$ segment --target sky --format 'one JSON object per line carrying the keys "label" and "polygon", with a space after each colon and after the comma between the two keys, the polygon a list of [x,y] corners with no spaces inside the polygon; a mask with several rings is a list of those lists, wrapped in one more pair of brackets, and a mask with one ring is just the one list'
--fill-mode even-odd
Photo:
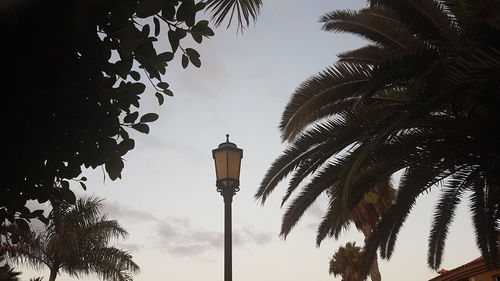
{"label": "sky", "polygon": [[[323,32],[318,19],[323,13],[337,9],[357,9],[365,6],[365,0],[265,0],[258,20],[242,34],[237,34],[235,28],[217,28],[215,36],[199,45],[188,41],[185,47],[195,47],[201,55],[202,67],[198,69],[192,66],[183,70],[177,57],[168,67],[164,80],[170,84],[175,96],[166,98],[164,106],[159,107],[152,91],[141,96],[141,112],[157,112],[161,119],[151,124],[150,135],[132,133],[137,143],[135,149],[127,154],[121,180],[110,181],[100,169],[85,171],[84,175],[89,179],[85,193],[76,183],[72,188],[78,196],[91,195],[105,199],[105,211],[109,218],[118,220],[130,233],[126,240],[116,242],[118,246],[131,251],[142,271],[133,278],[138,281],[166,280],[179,281],[197,280],[218,281],[223,280],[223,199],[216,191],[214,166],[211,151],[225,140],[225,134],[230,134],[230,140],[244,150],[241,169],[240,190],[233,199],[233,281],[312,280],[317,281],[342,280],[328,274],[329,260],[337,248],[350,241],[363,245],[363,236],[354,229],[348,231],[338,240],[325,240],[319,248],[315,246],[315,232],[327,202],[326,196],[321,196],[284,241],[279,235],[281,217],[285,208],[280,208],[280,203],[287,181],[279,185],[263,207],[253,197],[266,171],[272,162],[287,146],[280,141],[278,126],[283,109],[294,90],[300,83],[335,62],[337,53],[363,46],[364,41],[351,35]],[[437,274],[426,266],[427,238],[439,187],[434,187],[430,193],[421,196],[400,233],[393,256],[389,261],[379,260],[382,279],[387,281],[406,280],[429,280]],[[466,201],[459,209],[448,238],[442,268],[451,269],[479,256],[475,243]],[[23,271],[22,280],[40,276],[48,281],[48,272],[18,267]],[[169,51],[168,41],[160,36],[159,50]],[[77,280],[62,273],[56,280],[65,281]],[[98,280],[97,276],[87,276],[80,280]]]}

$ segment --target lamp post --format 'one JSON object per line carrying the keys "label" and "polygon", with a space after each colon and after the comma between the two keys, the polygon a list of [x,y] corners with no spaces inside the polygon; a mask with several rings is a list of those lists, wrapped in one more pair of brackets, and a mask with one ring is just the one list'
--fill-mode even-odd
{"label": "lamp post", "polygon": [[212,151],[213,157],[215,161],[216,175],[216,183],[217,191],[223,196],[225,213],[224,220],[224,281],[232,281],[232,236],[231,213],[231,208],[232,198],[239,190],[239,180],[241,161],[243,154],[243,150],[238,148],[234,143],[229,142],[229,135],[226,133],[226,142],[220,144],[217,148]]}

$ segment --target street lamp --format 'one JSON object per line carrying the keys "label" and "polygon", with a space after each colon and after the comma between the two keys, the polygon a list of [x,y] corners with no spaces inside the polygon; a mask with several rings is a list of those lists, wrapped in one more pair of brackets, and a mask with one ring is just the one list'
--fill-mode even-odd
{"label": "street lamp", "polygon": [[213,157],[215,161],[216,177],[217,181],[216,182],[217,191],[223,196],[225,208],[224,229],[224,281],[232,281],[232,237],[231,214],[231,208],[232,198],[239,189],[239,180],[241,161],[243,154],[243,150],[238,148],[234,143],[229,142],[229,135],[226,133],[226,142],[220,144],[216,149],[212,150]]}

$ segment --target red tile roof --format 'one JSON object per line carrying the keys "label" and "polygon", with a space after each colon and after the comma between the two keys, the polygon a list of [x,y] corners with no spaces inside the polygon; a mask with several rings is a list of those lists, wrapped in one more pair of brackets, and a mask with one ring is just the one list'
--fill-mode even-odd
{"label": "red tile roof", "polygon": [[429,281],[438,280],[445,276],[452,274],[466,267],[479,263],[483,261],[483,257],[479,257],[467,263],[457,267],[450,270],[448,270],[442,269],[437,272],[441,275],[439,275],[429,280]]}

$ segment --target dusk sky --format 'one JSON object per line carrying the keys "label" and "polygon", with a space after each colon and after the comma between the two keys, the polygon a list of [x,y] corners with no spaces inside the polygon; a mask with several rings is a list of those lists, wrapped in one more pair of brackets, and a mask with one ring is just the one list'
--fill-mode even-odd
{"label": "dusk sky", "polygon": [[[163,106],[158,106],[154,93],[142,94],[141,112],[157,112],[161,118],[152,124],[150,135],[134,134],[137,147],[126,155],[122,179],[114,182],[105,177],[101,169],[86,171],[84,175],[89,179],[86,193],[76,183],[72,189],[79,195],[94,195],[105,199],[106,212],[110,218],[118,220],[130,233],[128,239],[120,242],[122,247],[131,251],[142,272],[133,279],[139,281],[167,280],[176,281],[223,281],[223,199],[216,191],[214,166],[211,151],[224,141],[226,133],[230,134],[230,140],[244,150],[241,172],[241,191],[236,194],[233,201],[233,280],[238,281],[316,281],[341,280],[328,275],[329,259],[338,247],[352,240],[362,247],[364,237],[353,228],[338,240],[325,240],[319,249],[315,245],[315,231],[327,202],[326,195],[318,199],[285,241],[279,235],[281,217],[285,208],[279,206],[287,181],[281,183],[263,207],[253,197],[267,169],[287,145],[281,142],[278,127],[282,112],[292,92],[303,81],[336,61],[336,55],[343,51],[363,46],[366,42],[351,35],[324,32],[318,20],[323,13],[337,9],[357,9],[366,5],[364,0],[265,0],[260,16],[243,34],[237,34],[234,27],[228,30],[223,27],[215,30],[216,35],[200,44],[185,42],[195,47],[201,55],[202,66],[198,69],[191,65],[183,70],[178,58],[170,64],[164,79],[170,84],[175,96],[167,98]],[[433,187],[432,192],[421,196],[400,233],[394,254],[390,261],[379,261],[382,279],[386,281],[407,280],[427,280],[437,275],[426,266],[427,238],[439,187]],[[451,269],[478,257],[466,199],[451,227],[442,268]],[[23,280],[39,276],[48,281],[48,271],[35,272],[21,267]],[[166,38],[161,37],[159,42],[166,42],[157,49],[165,51],[170,50]],[[63,281],[74,280],[63,273],[56,280]],[[82,280],[98,280],[97,277],[83,277]]]}

